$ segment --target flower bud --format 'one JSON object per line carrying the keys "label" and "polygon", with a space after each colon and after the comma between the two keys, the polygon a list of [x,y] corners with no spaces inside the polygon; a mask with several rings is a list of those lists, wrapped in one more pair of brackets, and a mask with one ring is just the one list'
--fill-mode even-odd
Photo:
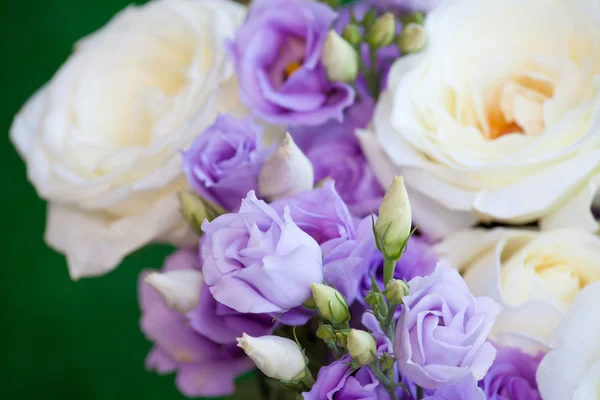
{"label": "flower bud", "polygon": [[350,315],[346,301],[343,295],[333,288],[322,284],[312,283],[311,286],[312,291],[318,311],[322,318],[335,324],[340,324],[348,322],[350,319]]}
{"label": "flower bud", "polygon": [[386,193],[379,208],[379,216],[375,225],[375,233],[377,240],[378,247],[385,257],[391,260],[398,260],[403,252],[406,243],[411,233],[411,209],[403,178],[397,176]]}
{"label": "flower bud", "polygon": [[184,217],[194,231],[200,234],[202,233],[201,228],[202,223],[205,219],[211,221],[218,216],[225,213],[225,210],[219,206],[202,198],[195,193],[190,191],[180,191],[178,194],[181,210]]}
{"label": "flower bud", "polygon": [[357,46],[360,42],[362,38],[362,34],[360,28],[356,24],[352,23],[350,23],[344,28],[342,36],[349,43],[354,46]]}
{"label": "flower bud", "polygon": [[237,338],[238,347],[242,348],[247,355],[266,376],[276,379],[287,381],[298,379],[304,374],[307,363],[303,353],[297,344],[293,341],[282,337],[270,335],[259,337],[253,337],[244,333],[241,338]]}
{"label": "flower bud", "polygon": [[292,196],[300,192],[309,190],[313,188],[314,178],[314,173],[312,165],[310,161],[298,147],[293,140],[290,134],[287,132],[285,137],[280,143],[277,149],[266,161],[259,175],[259,191],[261,196],[272,200]]}
{"label": "flower bud", "polygon": [[386,297],[390,303],[397,304],[402,304],[403,297],[409,294],[409,288],[407,283],[402,280],[394,279],[387,283],[385,293]]}
{"label": "flower bud", "polygon": [[417,52],[423,49],[427,42],[427,35],[425,29],[422,25],[412,23],[405,26],[399,40],[398,44],[400,49],[404,54],[408,54]]}
{"label": "flower bud", "polygon": [[334,30],[330,30],[322,49],[322,61],[326,71],[329,80],[343,82],[353,82],[358,74],[358,54],[355,48],[343,38]]}
{"label": "flower bud", "polygon": [[393,14],[388,12],[378,18],[368,32],[367,39],[368,43],[373,47],[378,49],[389,45],[394,40],[396,22]]}
{"label": "flower bud", "polygon": [[187,269],[183,270],[174,270],[160,273],[156,272],[151,273],[146,276],[145,282],[152,286],[163,298],[169,307],[182,313],[186,313],[194,309],[198,304],[202,290],[203,278],[201,272],[193,269]]}
{"label": "flower bud", "polygon": [[320,324],[319,323],[319,328],[318,328],[316,333],[317,337],[323,340],[324,341],[332,340],[336,338],[336,335],[333,329],[330,325]]}
{"label": "flower bud", "polygon": [[362,24],[367,28],[368,28],[372,27],[375,23],[377,19],[377,13],[375,8],[371,7],[365,14],[362,20]]}
{"label": "flower bud", "polygon": [[420,12],[412,12],[402,17],[401,20],[403,25],[414,24],[412,23],[422,25],[425,23],[425,14]]}
{"label": "flower bud", "polygon": [[365,331],[354,329],[352,329],[347,338],[347,348],[350,355],[361,365],[367,365],[376,360],[376,344],[375,340],[371,334]]}

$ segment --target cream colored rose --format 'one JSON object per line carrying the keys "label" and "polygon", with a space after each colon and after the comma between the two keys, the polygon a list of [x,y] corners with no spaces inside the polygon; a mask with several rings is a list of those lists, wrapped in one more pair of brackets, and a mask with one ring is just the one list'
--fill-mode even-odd
{"label": "cream colored rose", "polygon": [[592,200],[600,184],[600,7],[597,0],[448,0],[431,12],[426,22],[428,45],[421,53],[401,58],[394,65],[389,76],[389,85],[377,104],[372,130],[360,134],[366,153],[379,179],[387,186],[394,175],[403,175],[410,193],[416,221],[426,232],[436,237],[467,227],[477,220],[493,220],[514,223],[523,223],[541,219],[544,228],[575,227],[596,231],[599,225],[590,212]]}
{"label": "cream colored rose", "polygon": [[552,336],[550,343],[553,349],[542,359],[537,371],[536,378],[541,396],[545,400],[600,400],[600,306],[600,282],[589,285],[578,295],[568,313]]}
{"label": "cream colored rose", "polygon": [[236,84],[224,44],[244,18],[245,8],[231,1],[217,0],[159,0],[140,7],[129,7],[113,18],[105,27],[78,42],[72,55],[46,86],[39,90],[15,118],[10,137],[27,164],[29,178],[41,196],[49,201],[46,239],[49,245],[66,254],[72,278],[103,274],[117,266],[125,255],[153,240],[179,241],[186,237],[188,233],[180,217],[176,192],[186,185],[181,170],[180,150],[184,148],[211,123],[219,112],[242,114],[246,110],[238,103]]}
{"label": "cream colored rose", "polygon": [[503,305],[503,309],[497,319],[493,335],[504,341],[526,339],[535,339],[541,345],[547,344],[548,339],[577,296],[584,287],[600,280],[600,238],[583,230],[563,229],[541,232],[498,228],[487,231],[476,229],[454,233],[434,247],[440,257],[448,260],[460,269],[469,288],[475,296],[489,296]]}

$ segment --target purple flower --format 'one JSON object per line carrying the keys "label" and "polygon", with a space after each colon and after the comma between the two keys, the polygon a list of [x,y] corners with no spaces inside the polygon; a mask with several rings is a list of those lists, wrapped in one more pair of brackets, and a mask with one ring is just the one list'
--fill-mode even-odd
{"label": "purple flower", "polygon": [[292,125],[319,125],[330,119],[342,120],[344,109],[354,102],[354,92],[350,85],[337,82],[329,82],[324,68],[321,62],[321,51],[328,32],[337,14],[320,2],[300,0],[255,0],[249,12],[248,19],[237,31],[235,40],[230,45],[233,59],[240,87],[240,97],[260,117],[272,123]]}
{"label": "purple flower", "polygon": [[489,400],[541,400],[536,381],[536,370],[544,354],[534,356],[524,353],[520,349],[511,347],[495,346],[497,350],[497,356],[484,378],[479,382],[479,386],[484,392]]}
{"label": "purple flower", "polygon": [[329,365],[320,369],[315,383],[310,391],[303,393],[304,400],[322,400],[341,399],[346,400],[359,399],[388,400],[390,397],[386,390],[372,373],[368,367],[364,367],[357,370],[353,371],[349,364],[351,359],[348,355]]}
{"label": "purple flower", "polygon": [[444,386],[439,389],[432,395],[424,398],[423,400],[486,400],[486,396],[482,390],[477,386],[477,382],[473,376],[474,375],[467,375],[466,377],[457,383],[452,383]]}
{"label": "purple flower", "polygon": [[263,201],[257,199],[252,190],[242,202],[239,212],[221,215],[211,222],[205,221],[202,225],[204,239],[201,249],[204,279],[217,301],[241,313],[281,313],[303,304],[311,295],[310,283],[323,281],[321,250],[317,242],[297,226],[292,219],[288,207],[279,213]]}
{"label": "purple flower", "polygon": [[[155,344],[146,360],[146,367],[162,374],[178,371],[176,382],[179,390],[187,396],[218,396],[230,394],[235,391],[234,380],[237,376],[254,368],[252,361],[247,358],[243,351],[236,346],[235,336],[247,331],[253,331],[257,334],[268,334],[273,327],[265,320],[252,320],[251,316],[238,315],[238,319],[231,313],[224,315],[210,298],[210,294],[206,289],[202,294],[202,299],[198,307],[187,316],[169,308],[163,299],[149,284],[144,283],[144,273],[140,280],[139,294],[142,313],[141,322],[141,330]],[[178,250],[166,260],[163,272],[192,268],[199,269],[199,261],[196,252],[191,250]],[[213,321],[215,325],[205,324],[199,329],[188,322],[188,318],[195,319],[201,317]],[[222,338],[218,337],[223,331],[227,333]]]}
{"label": "purple flower", "polygon": [[242,198],[250,191],[258,189],[258,176],[261,168],[270,150],[262,149],[261,129],[248,118],[240,119],[225,115],[217,118],[213,125],[195,139],[189,150],[184,152],[183,168],[189,183],[200,196],[217,204],[228,210],[236,210],[239,206]]}
{"label": "purple flower", "polygon": [[290,130],[296,142],[310,160],[314,169],[315,183],[327,178],[333,179],[336,183],[336,189],[353,214],[362,217],[377,209],[384,193],[383,189],[375,177],[362,151],[355,133],[356,129],[366,127],[370,121],[375,106],[371,98],[364,98],[361,102],[356,104],[347,110],[346,116],[343,122],[331,121],[317,127],[303,127]]}
{"label": "purple flower", "polygon": [[439,262],[433,274],[426,277],[415,277],[409,282],[410,292],[405,298],[401,314],[397,324],[394,351],[401,372],[421,387],[429,389],[436,389],[448,384],[457,383],[470,374],[481,380],[494,360],[496,350],[487,339],[501,307],[491,299],[486,297],[473,297],[458,272],[447,263]]}

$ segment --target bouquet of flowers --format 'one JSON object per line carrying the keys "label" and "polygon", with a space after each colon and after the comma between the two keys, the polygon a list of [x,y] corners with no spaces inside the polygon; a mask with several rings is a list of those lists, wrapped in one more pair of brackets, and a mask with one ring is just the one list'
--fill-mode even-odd
{"label": "bouquet of flowers", "polygon": [[28,178],[48,204],[46,243],[66,255],[72,279],[105,274],[117,266],[127,254],[154,241],[178,246],[160,271],[146,271],[140,278],[141,329],[154,344],[145,366],[162,374],[175,372],[177,388],[189,397],[233,395],[236,378],[253,370],[258,394],[238,390],[238,398],[329,400],[511,399],[600,400],[600,245],[598,216],[600,177],[600,1],[594,0],[364,0],[346,4],[333,0],[156,0],[122,11],[103,28],[78,42],[71,57],[15,118],[10,137],[28,166]]}

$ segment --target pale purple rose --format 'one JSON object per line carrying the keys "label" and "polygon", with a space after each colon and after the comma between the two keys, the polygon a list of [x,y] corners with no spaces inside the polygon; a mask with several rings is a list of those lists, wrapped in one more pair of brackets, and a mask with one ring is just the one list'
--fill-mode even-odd
{"label": "pale purple rose", "polygon": [[537,368],[543,356],[543,353],[535,356],[525,353],[517,348],[496,345],[497,353],[496,358],[484,378],[479,382],[479,386],[486,395],[488,400],[541,400],[536,381],[536,374]]}
{"label": "pale purple rose", "polygon": [[424,398],[423,400],[486,400],[486,396],[482,390],[477,386],[477,382],[472,375],[468,375],[459,382],[446,385],[437,390],[433,395]]}
{"label": "pale purple rose", "polygon": [[258,175],[270,150],[263,148],[261,135],[262,130],[248,118],[240,119],[232,116],[224,115],[217,118],[215,122],[200,135],[195,140],[189,149],[183,153],[183,169],[189,183],[200,196],[217,204],[228,210],[236,210],[239,206],[242,198],[251,190],[258,190]]}
{"label": "pale purple rose", "polygon": [[396,331],[394,352],[401,372],[421,387],[429,389],[436,389],[448,384],[457,383],[470,374],[478,379],[482,379],[492,364],[497,350],[487,341],[487,337],[493,326],[501,306],[488,297],[473,297],[459,273],[446,262],[439,262],[433,274],[425,277],[416,277],[409,281],[410,294],[405,297]]}
{"label": "pale purple rose", "polygon": [[354,92],[351,86],[344,83],[328,81],[326,73],[321,61],[321,51],[329,30],[336,16],[335,12],[325,4],[314,1],[296,0],[255,0],[252,5],[246,22],[238,28],[235,39],[229,44],[239,83],[241,99],[259,116],[272,123],[291,125],[319,125],[330,119],[342,120],[344,109],[354,102]]}
{"label": "pale purple rose", "polygon": [[[224,316],[215,305],[214,300],[204,303],[211,296],[207,289],[203,294],[200,305],[187,316],[168,307],[162,297],[148,284],[144,282],[145,272],[141,277],[139,285],[139,299],[142,312],[141,328],[146,337],[154,343],[154,347],[148,355],[146,361],[147,368],[162,374],[177,372],[176,384],[180,391],[187,396],[192,397],[219,396],[231,394],[235,391],[234,381],[236,377],[254,368],[252,361],[248,359],[244,352],[236,346],[235,334],[239,335],[243,332],[254,331],[255,334],[268,334],[272,329],[272,323],[263,319],[254,319],[247,315],[238,315],[238,320],[234,322],[235,317],[231,314]],[[166,260],[162,272],[184,269],[200,269],[197,252],[193,250],[178,250]],[[215,325],[204,325],[202,329],[197,329],[189,322],[190,318],[206,318],[213,321]],[[228,333],[220,339],[219,335],[224,332]]]}
{"label": "pale purple rose", "polygon": [[343,122],[331,121],[317,127],[303,127],[289,130],[296,142],[310,160],[314,169],[315,183],[327,178],[333,179],[336,183],[336,190],[354,215],[361,217],[368,215],[372,210],[377,210],[384,193],[383,189],[375,177],[370,166],[363,153],[355,133],[356,129],[365,127],[369,124],[374,108],[374,101],[367,97],[347,110],[346,116]]}
{"label": "pale purple rose", "polygon": [[281,313],[303,304],[311,295],[310,283],[323,281],[321,250],[317,242],[309,235],[300,229],[293,220],[286,206],[280,213],[260,199],[259,201],[252,190],[243,201],[238,212],[221,215],[211,222],[205,221],[202,225],[204,236],[201,252],[204,280],[217,301],[239,312],[246,313]]}

